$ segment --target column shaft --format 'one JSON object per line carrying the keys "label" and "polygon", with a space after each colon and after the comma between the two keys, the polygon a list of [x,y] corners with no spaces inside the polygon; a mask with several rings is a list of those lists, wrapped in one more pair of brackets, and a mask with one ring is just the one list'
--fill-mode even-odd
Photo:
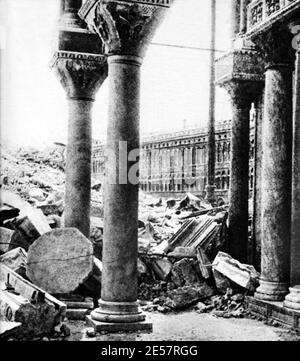
{"label": "column shaft", "polygon": [[90,227],[90,209],[91,165],[91,117],[92,101],[79,100],[69,99],[69,106],[68,139],[67,151],[66,168],[65,203],[65,211],[64,215],[66,227],[74,227],[79,229],[85,236],[89,237]]}
{"label": "column shaft", "polygon": [[[117,156],[116,169],[117,178],[115,184],[112,172],[108,171],[105,192],[105,220],[103,251],[103,267],[101,300],[115,302],[134,302],[137,298],[137,240],[138,218],[138,184],[132,184],[129,179],[126,184],[120,184],[119,176],[122,171],[121,167],[127,166],[128,171],[135,162],[129,161],[127,156],[131,150],[139,149],[139,113],[140,91],[140,65],[139,58],[124,56],[113,56],[109,58],[110,89],[108,137],[107,142],[109,152]],[[127,153],[120,156],[120,141],[127,142]],[[118,161],[119,155],[123,162]]]}
{"label": "column shaft", "polygon": [[246,32],[247,28],[247,7],[251,0],[240,0],[240,27],[239,32],[243,34],[244,33]]}
{"label": "column shaft", "polygon": [[291,201],[292,137],[292,68],[284,65],[272,65],[266,71],[265,97],[263,127],[262,148],[262,236],[261,263],[261,277],[260,286],[257,290],[256,297],[263,299],[276,300],[281,300],[288,291],[290,272]]}
{"label": "column shaft", "polygon": [[255,139],[254,162],[254,174],[253,197],[253,215],[252,228],[253,250],[253,263],[256,269],[260,269],[260,258],[261,236],[261,198],[262,194],[261,189],[262,155],[262,132],[263,110],[263,95],[255,104],[256,111],[255,112]]}
{"label": "column shaft", "polygon": [[230,240],[229,249],[232,256],[242,262],[247,262],[248,234],[248,203],[249,187],[248,182],[249,160],[249,114],[251,103],[248,99],[244,99],[243,90],[241,86],[235,86],[234,91],[236,93],[232,100],[233,107],[231,141],[231,161],[230,172],[231,176],[229,198],[230,207],[229,210],[229,220]]}
{"label": "column shaft", "polygon": [[292,287],[289,288],[289,294],[285,297],[284,306],[293,310],[300,310],[300,121],[300,78],[299,80],[300,72],[300,55],[299,50],[296,53],[295,84],[294,99],[293,126],[294,124],[293,139],[293,161],[292,168],[293,172],[292,177],[292,216],[291,239],[291,280],[290,282]]}
{"label": "column shaft", "polygon": [[293,162],[292,193],[292,225],[291,248],[291,286],[300,285],[300,54],[298,49],[296,54],[295,85],[294,110],[293,117],[294,129],[293,152]]}
{"label": "column shaft", "polygon": [[231,39],[234,40],[236,36],[239,32],[240,28],[240,0],[230,0],[230,5],[229,5],[231,9],[230,17],[231,33]]}

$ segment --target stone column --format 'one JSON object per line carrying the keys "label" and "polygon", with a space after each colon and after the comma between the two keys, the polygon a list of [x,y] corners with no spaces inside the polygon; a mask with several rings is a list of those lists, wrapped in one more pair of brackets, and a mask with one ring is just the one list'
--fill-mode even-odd
{"label": "stone column", "polygon": [[293,172],[292,181],[292,205],[291,250],[291,286],[289,290],[291,292],[285,297],[284,306],[293,309],[300,310],[300,51],[298,48],[296,55],[295,81],[293,123],[294,127],[293,136],[294,136],[293,143],[293,163],[292,168]]}
{"label": "stone column", "polygon": [[260,262],[261,232],[261,199],[262,193],[261,189],[262,185],[261,183],[262,161],[262,132],[263,110],[263,103],[264,105],[263,94],[255,103],[255,133],[254,156],[254,173],[253,196],[253,214],[252,229],[253,251],[253,259],[251,263],[253,263],[256,269],[260,269]]}
{"label": "stone column", "polygon": [[262,221],[261,269],[260,287],[256,290],[255,297],[261,299],[274,301],[283,299],[287,293],[290,279],[290,247],[291,225],[291,181],[292,159],[292,91],[293,63],[293,56],[290,49],[291,39],[285,36],[283,31],[270,32],[261,42],[265,47],[266,59],[265,88],[264,113],[262,135]]}
{"label": "stone column", "polygon": [[[106,179],[105,189],[104,230],[102,288],[100,305],[103,312],[96,310],[93,314],[93,319],[101,321],[139,321],[144,319],[144,315],[139,313],[136,301],[137,297],[137,244],[133,241],[137,240],[138,198],[138,183],[132,184],[128,178],[127,184],[115,183],[114,172],[110,172],[110,165],[108,164],[108,175]],[[130,56],[115,55],[109,57],[109,95],[109,118],[107,144],[110,153],[117,155],[115,159],[119,159],[120,150],[120,142],[127,142],[127,155],[130,151],[139,149],[139,108],[140,86],[140,74],[141,58]],[[135,163],[129,160],[126,165],[116,162],[116,174],[121,173],[121,167],[126,166],[128,170]],[[114,314],[113,312],[122,311],[120,315]],[[130,93],[130,97],[125,95]]]}
{"label": "stone column", "polygon": [[239,33],[242,34],[246,32],[247,26],[247,7],[251,0],[240,0],[240,24]]}
{"label": "stone column", "polygon": [[230,205],[229,210],[229,226],[230,238],[229,249],[231,256],[237,259],[241,262],[247,262],[248,234],[248,200],[249,190],[248,182],[249,160],[249,129],[251,101],[251,97],[249,92],[250,84],[247,82],[232,81],[225,85],[231,97],[232,105],[231,152],[231,161],[230,170],[231,178],[230,182],[229,201]]}
{"label": "stone column", "polygon": [[[140,69],[147,46],[171,1],[164,1],[160,6],[154,5],[152,1],[143,5],[131,1],[87,0],[79,14],[99,35],[105,44],[108,57],[110,79],[109,98],[109,123],[107,144],[112,155],[118,160],[121,150],[121,141],[125,146],[122,156],[123,162],[116,162],[116,171],[117,177],[112,176],[116,172],[109,167],[105,185],[105,194],[102,287],[99,307],[91,313],[90,322],[97,331],[106,330],[113,332],[135,330],[152,330],[152,324],[144,322],[145,316],[138,307],[137,298],[137,238],[138,216],[138,175],[134,180],[131,176],[131,171],[135,169],[136,174],[138,162],[139,132]],[[119,175],[122,168],[127,167],[128,171],[126,180],[121,181]],[[135,149],[134,155],[129,153]]]}
{"label": "stone column", "polygon": [[92,105],[97,91],[107,76],[107,65],[105,56],[88,55],[80,53],[58,51],[54,57],[52,65],[63,86],[67,93],[69,113],[67,154],[66,163],[65,201],[64,222],[66,227],[74,227],[80,230],[85,236],[89,237],[90,227],[91,158],[92,137],[91,130],[91,115]]}
{"label": "stone column", "polygon": [[236,36],[239,32],[240,28],[240,0],[230,0],[230,5],[229,3],[230,9],[230,15],[231,39],[234,40]]}
{"label": "stone column", "polygon": [[85,24],[78,16],[78,12],[83,0],[61,0],[61,8],[58,37],[58,50],[55,54],[51,65],[54,70],[67,94],[69,115],[68,128],[68,137],[66,167],[65,200],[64,222],[66,227],[74,227],[79,229],[85,236],[89,237],[90,227],[90,197],[91,175],[91,149],[92,145],[91,122],[91,112],[96,93],[107,76],[107,61],[102,52],[103,46],[99,41],[95,42],[96,34],[88,31]]}
{"label": "stone column", "polygon": [[208,126],[208,139],[207,143],[208,149],[208,160],[207,169],[208,171],[207,176],[208,182],[206,188],[206,195],[207,201],[214,205],[215,201],[215,164],[216,160],[215,147],[215,98],[215,54],[216,32],[216,0],[210,0],[211,4],[211,23],[210,60],[210,68],[209,91],[209,103]]}

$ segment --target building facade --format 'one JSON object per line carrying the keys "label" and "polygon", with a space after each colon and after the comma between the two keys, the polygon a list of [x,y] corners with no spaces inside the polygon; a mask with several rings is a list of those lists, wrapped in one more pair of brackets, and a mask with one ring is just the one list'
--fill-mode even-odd
{"label": "building facade", "polygon": [[[208,133],[206,128],[196,128],[167,133],[154,133],[148,134],[142,137],[142,142],[140,158],[140,189],[146,192],[155,193],[163,195],[180,194],[186,192],[190,192],[202,196],[205,194],[205,188],[207,184],[207,165],[208,161],[207,144]],[[228,192],[230,181],[230,160],[231,138],[231,123],[229,120],[217,123],[215,136],[216,142],[215,160],[216,164],[215,179],[217,204],[222,204],[228,200]],[[101,181],[105,173],[105,147],[100,141],[94,141],[92,155],[92,174]],[[253,128],[250,132],[250,140],[249,187],[251,191],[253,187],[253,182],[254,166],[253,162],[254,156],[254,133]]]}

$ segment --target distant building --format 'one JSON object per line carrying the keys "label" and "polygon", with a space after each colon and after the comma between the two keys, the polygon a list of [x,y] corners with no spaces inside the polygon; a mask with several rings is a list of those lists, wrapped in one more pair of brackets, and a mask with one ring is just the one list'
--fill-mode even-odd
{"label": "distant building", "polygon": [[[198,128],[196,129],[188,129],[166,133],[151,133],[142,137],[142,148],[140,158],[140,187],[143,191],[167,195],[176,193],[191,192],[200,195],[204,195],[205,189],[207,182],[207,128]],[[227,120],[216,124],[216,159],[215,180],[217,200],[219,204],[227,201],[230,178],[230,157],[231,123]],[[93,145],[92,162],[92,170],[93,176],[102,179],[105,172],[105,159],[104,144],[98,141],[94,141]],[[251,194],[253,184],[254,132],[251,130],[250,144],[249,185]]]}

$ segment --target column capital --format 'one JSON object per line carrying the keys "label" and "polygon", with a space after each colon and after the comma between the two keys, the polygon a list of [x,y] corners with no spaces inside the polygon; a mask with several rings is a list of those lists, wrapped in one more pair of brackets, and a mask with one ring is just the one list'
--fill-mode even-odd
{"label": "column capital", "polygon": [[263,82],[243,81],[235,80],[233,79],[223,83],[222,86],[226,89],[230,96],[231,100],[235,107],[242,108],[251,108],[251,103],[255,101],[261,92],[263,88]]}
{"label": "column capital", "polygon": [[260,49],[264,55],[265,67],[266,70],[272,68],[285,67],[294,68],[295,54],[295,50],[292,45],[293,37],[292,32],[288,29],[288,25],[283,27],[276,27],[272,28],[268,31],[263,33],[259,33],[256,37],[252,39],[254,42]]}
{"label": "column capital", "polygon": [[87,0],[81,8],[78,15],[88,24],[89,28],[96,32],[105,44],[106,52],[109,55],[127,55],[143,57],[150,41],[153,36],[156,29],[163,19],[166,11],[174,0]]}
{"label": "column capital", "polygon": [[62,51],[57,51],[54,56],[49,67],[53,68],[67,94],[68,98],[72,99],[94,101],[96,93],[108,75],[107,57],[103,55],[99,55]]}

